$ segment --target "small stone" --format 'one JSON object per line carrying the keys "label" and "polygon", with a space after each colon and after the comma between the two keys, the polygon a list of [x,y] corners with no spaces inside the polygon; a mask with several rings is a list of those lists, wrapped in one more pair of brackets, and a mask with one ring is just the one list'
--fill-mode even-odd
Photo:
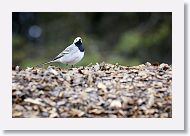
{"label": "small stone", "polygon": [[106,87],[103,83],[99,82],[101,83],[98,83],[97,87],[100,89],[103,89],[101,90],[106,91]]}
{"label": "small stone", "polygon": [[153,105],[155,101],[155,99],[153,95],[150,95],[147,103],[147,108],[151,108]]}
{"label": "small stone", "polygon": [[58,72],[54,69],[52,67],[48,67],[48,70],[49,72],[55,74],[53,75],[58,75]]}
{"label": "small stone", "polygon": [[16,92],[15,90],[15,95],[21,95],[23,93],[21,91],[17,90]]}
{"label": "small stone", "polygon": [[110,105],[110,108],[115,109],[120,109],[122,106],[120,101],[118,100],[113,100]]}
{"label": "small stone", "polygon": [[54,107],[55,105],[56,107],[56,102],[55,102],[48,98],[44,98],[43,101],[48,104]]}
{"label": "small stone", "polygon": [[111,118],[117,118],[117,115],[111,114],[108,116]]}
{"label": "small stone", "polygon": [[159,117],[164,118],[168,118],[168,113],[161,113],[161,116]]}
{"label": "small stone", "polygon": [[49,113],[50,113],[49,117],[52,118],[54,118],[59,117],[59,113],[58,115],[56,108],[52,108]]}
{"label": "small stone", "polygon": [[142,99],[140,99],[137,101],[138,105],[142,105],[144,102],[144,100]]}
{"label": "small stone", "polygon": [[147,66],[151,66],[151,63],[150,62],[146,62],[145,65]]}
{"label": "small stone", "polygon": [[169,65],[164,63],[163,63],[161,64],[160,64],[159,68],[165,70],[169,69]]}
{"label": "small stone", "polygon": [[157,102],[157,104],[160,108],[161,107],[164,105],[160,102]]}
{"label": "small stone", "polygon": [[64,91],[60,91],[58,96],[61,97],[65,96],[64,95]]}
{"label": "small stone", "polygon": [[84,92],[89,93],[96,90],[95,89],[95,88],[88,87],[90,88],[86,88],[84,91]]}
{"label": "small stone", "polygon": [[90,110],[87,112],[94,114],[99,114],[103,113],[103,110],[97,109],[92,109],[94,110]]}
{"label": "small stone", "polygon": [[16,66],[15,69],[16,71],[20,71],[20,67],[18,66]]}
{"label": "small stone", "polygon": [[125,79],[121,79],[120,82],[122,83],[126,83],[128,81]]}
{"label": "small stone", "polygon": [[33,67],[27,67],[25,71],[27,72],[31,72],[33,69]]}
{"label": "small stone", "polygon": [[72,116],[76,116],[80,117],[84,115],[85,113],[83,111],[76,109],[72,108],[70,112]]}
{"label": "small stone", "polygon": [[[45,117],[49,117],[49,113],[47,112],[42,112],[42,116]],[[51,116],[52,116],[52,115],[51,114]]]}
{"label": "small stone", "polygon": [[100,68],[99,64],[97,63],[94,67],[95,71],[98,71]]}
{"label": "small stone", "polygon": [[18,105],[14,106],[14,109],[18,111],[20,111],[24,110],[24,107],[20,105],[16,104]]}
{"label": "small stone", "polygon": [[138,77],[139,76],[143,79],[147,77],[148,77],[147,73],[143,71],[142,71],[138,73]]}
{"label": "small stone", "polygon": [[163,84],[162,82],[158,82],[154,83],[155,88],[162,88]]}
{"label": "small stone", "polygon": [[52,118],[54,118],[59,117],[58,113],[54,112],[55,113],[51,113],[49,117]]}
{"label": "small stone", "polygon": [[107,98],[111,98],[114,99],[118,97],[114,94],[110,94],[110,92],[107,96],[109,97]]}
{"label": "small stone", "polygon": [[34,104],[38,105],[45,106],[42,102],[39,101],[39,99],[35,99],[28,98],[24,99],[25,102]]}
{"label": "small stone", "polygon": [[67,102],[63,100],[62,100],[58,102],[57,101],[57,106],[61,106],[65,104]]}
{"label": "small stone", "polygon": [[12,113],[14,114],[11,116],[15,117],[19,117],[23,115],[23,113],[19,111],[20,112],[16,111]]}
{"label": "small stone", "polygon": [[151,114],[151,115],[155,113],[155,109],[146,109],[146,114]]}
{"label": "small stone", "polygon": [[128,82],[132,82],[134,80],[132,78],[128,78],[127,80]]}

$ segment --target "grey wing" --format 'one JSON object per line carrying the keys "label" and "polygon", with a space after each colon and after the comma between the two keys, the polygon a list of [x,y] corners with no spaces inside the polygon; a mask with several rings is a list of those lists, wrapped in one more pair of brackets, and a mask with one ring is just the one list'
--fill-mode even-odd
{"label": "grey wing", "polygon": [[72,44],[69,46],[64,50],[57,56],[52,60],[54,61],[64,56],[66,54],[70,54],[68,53],[72,52],[73,48],[73,44]]}

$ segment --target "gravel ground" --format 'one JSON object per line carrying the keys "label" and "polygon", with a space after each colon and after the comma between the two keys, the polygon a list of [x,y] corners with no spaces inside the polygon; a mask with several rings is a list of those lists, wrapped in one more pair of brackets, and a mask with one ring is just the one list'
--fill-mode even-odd
{"label": "gravel ground", "polygon": [[172,67],[167,64],[153,65],[147,62],[146,64],[142,64],[138,66],[128,67],[115,64],[115,65],[103,63],[84,67],[65,69],[58,68],[50,65],[47,69],[43,68],[32,68],[22,69],[18,66],[14,67],[12,73],[12,117],[17,118],[30,118],[34,117],[51,118],[71,118],[75,117],[86,118],[97,118],[101,117],[116,118],[114,117],[123,118],[172,118],[172,98],[171,94],[172,80]]}

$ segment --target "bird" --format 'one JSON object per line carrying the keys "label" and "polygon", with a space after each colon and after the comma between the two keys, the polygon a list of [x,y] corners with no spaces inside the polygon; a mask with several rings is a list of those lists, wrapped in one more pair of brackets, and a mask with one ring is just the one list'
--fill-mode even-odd
{"label": "bird", "polygon": [[81,61],[84,56],[84,48],[82,42],[82,38],[80,37],[76,37],[78,38],[75,38],[74,42],[66,48],[52,60],[41,64],[39,65],[45,65],[50,63],[59,62],[67,65],[71,65],[72,67],[77,63],[80,61]]}

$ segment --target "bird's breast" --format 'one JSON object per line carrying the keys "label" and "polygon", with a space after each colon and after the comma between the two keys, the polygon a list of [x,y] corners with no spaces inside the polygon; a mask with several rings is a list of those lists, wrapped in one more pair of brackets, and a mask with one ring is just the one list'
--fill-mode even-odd
{"label": "bird's breast", "polygon": [[61,63],[68,64],[72,65],[78,63],[84,56],[84,52],[77,51],[77,52],[71,54],[67,54],[63,56],[60,60]]}

